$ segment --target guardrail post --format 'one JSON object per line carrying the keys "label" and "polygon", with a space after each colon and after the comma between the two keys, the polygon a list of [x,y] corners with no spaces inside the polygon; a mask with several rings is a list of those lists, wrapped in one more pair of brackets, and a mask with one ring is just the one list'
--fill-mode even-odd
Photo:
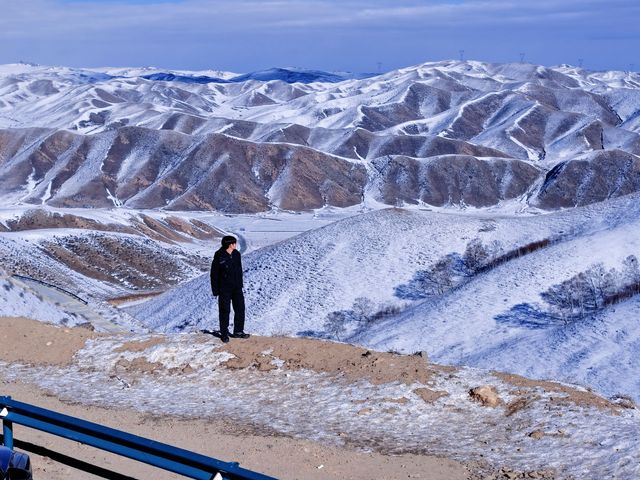
{"label": "guardrail post", "polygon": [[[7,420],[3,420],[3,445],[9,449],[13,449],[13,422]],[[6,414],[6,408],[4,408],[0,414],[3,418]]]}
{"label": "guardrail post", "polygon": [[10,449],[13,449],[13,422],[4,420],[3,423],[3,430],[4,446]]}
{"label": "guardrail post", "polygon": [[[4,446],[8,448],[13,449],[13,422],[6,420],[5,418],[8,414],[7,408],[3,406],[0,412],[0,416],[3,420],[3,442]],[[9,400],[12,398],[8,396],[1,398],[4,400]]]}

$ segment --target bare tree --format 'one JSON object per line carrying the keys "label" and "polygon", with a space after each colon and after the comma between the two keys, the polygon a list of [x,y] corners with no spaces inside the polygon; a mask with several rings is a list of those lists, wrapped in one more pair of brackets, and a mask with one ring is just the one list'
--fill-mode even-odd
{"label": "bare tree", "polygon": [[495,240],[488,245],[484,245],[479,238],[475,238],[468,243],[463,256],[463,260],[465,265],[471,274],[476,273],[492,265],[492,264],[499,256],[502,250],[501,243]]}
{"label": "bare tree", "polygon": [[601,263],[596,264],[559,284],[553,286],[541,294],[542,298],[550,305],[555,313],[566,319],[571,318],[582,318],[598,311],[609,305],[630,297],[640,292],[640,267],[635,256],[629,256],[623,263],[623,271],[620,272],[614,268],[608,269]]}
{"label": "bare tree", "polygon": [[355,299],[352,309],[356,320],[361,321],[365,321],[371,314],[374,311],[375,307],[374,303],[369,299],[365,297],[359,297]]}
{"label": "bare tree", "polygon": [[628,255],[623,262],[623,273],[626,281],[636,284],[640,283],[640,263],[635,255]]}
{"label": "bare tree", "polygon": [[463,256],[463,260],[470,271],[474,272],[480,269],[484,265],[486,264],[489,257],[489,253],[487,248],[479,238],[475,238],[468,243]]}
{"label": "bare tree", "polygon": [[346,324],[348,320],[346,317],[348,312],[344,311],[335,311],[328,314],[324,327],[325,331],[336,338],[338,341],[342,341],[342,337],[346,332]]}

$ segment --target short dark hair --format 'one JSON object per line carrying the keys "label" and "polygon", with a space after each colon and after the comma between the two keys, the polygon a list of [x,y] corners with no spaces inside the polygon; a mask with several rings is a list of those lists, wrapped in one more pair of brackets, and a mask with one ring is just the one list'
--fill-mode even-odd
{"label": "short dark hair", "polygon": [[229,245],[237,243],[237,239],[235,237],[231,236],[224,236],[223,238],[222,236],[221,243],[222,247],[226,249],[227,247],[228,249]]}

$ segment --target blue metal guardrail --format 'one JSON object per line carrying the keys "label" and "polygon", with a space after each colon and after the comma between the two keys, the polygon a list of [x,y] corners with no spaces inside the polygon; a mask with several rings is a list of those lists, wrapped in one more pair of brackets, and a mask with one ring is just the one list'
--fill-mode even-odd
{"label": "blue metal guardrail", "polygon": [[13,423],[22,425],[85,444],[191,478],[201,480],[212,480],[221,478],[225,480],[276,480],[275,478],[241,468],[238,463],[229,463],[166,444],[46,409],[14,400],[7,396],[0,396],[0,417],[3,422],[3,431],[4,445],[9,448],[13,448]]}

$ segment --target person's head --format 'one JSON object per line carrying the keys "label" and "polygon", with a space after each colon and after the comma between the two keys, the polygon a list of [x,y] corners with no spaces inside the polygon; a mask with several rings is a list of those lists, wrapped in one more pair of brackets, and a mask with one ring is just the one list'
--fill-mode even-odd
{"label": "person's head", "polygon": [[221,241],[221,243],[222,249],[227,250],[233,250],[236,248],[237,240],[235,237],[231,236],[224,236]]}

